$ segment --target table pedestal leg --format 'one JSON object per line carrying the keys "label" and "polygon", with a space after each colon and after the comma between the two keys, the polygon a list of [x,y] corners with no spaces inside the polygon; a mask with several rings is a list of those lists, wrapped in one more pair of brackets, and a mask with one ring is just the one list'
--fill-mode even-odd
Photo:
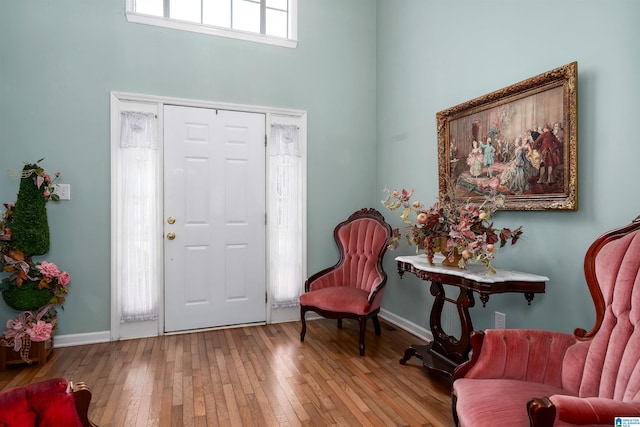
{"label": "table pedestal leg", "polygon": [[[473,329],[472,323],[468,308],[473,307],[475,303],[472,291],[460,288],[459,294],[456,300],[447,298],[442,283],[433,281],[430,290],[435,299],[430,316],[430,327],[434,339],[426,345],[411,345],[405,352],[400,364],[405,364],[411,357],[415,356],[422,360],[424,366],[428,371],[442,376],[450,381],[454,370],[459,365],[469,359],[469,354],[471,350],[470,335]],[[445,333],[442,327],[442,313],[445,302],[455,303],[460,318],[461,330],[461,335],[459,339]]]}

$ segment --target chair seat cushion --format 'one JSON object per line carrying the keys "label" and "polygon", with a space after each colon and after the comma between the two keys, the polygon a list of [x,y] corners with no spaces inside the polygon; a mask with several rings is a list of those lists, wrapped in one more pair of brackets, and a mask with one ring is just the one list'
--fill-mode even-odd
{"label": "chair seat cushion", "polygon": [[372,308],[368,302],[369,292],[353,287],[340,286],[338,287],[328,287],[305,293],[300,296],[300,303],[302,306],[315,307],[322,310],[336,312],[353,313],[359,315],[364,315],[369,313]]}
{"label": "chair seat cushion", "polygon": [[529,426],[527,407],[527,402],[534,398],[568,393],[560,388],[540,383],[506,379],[470,379],[462,378],[454,381],[453,392],[457,397],[456,407],[461,427],[496,426]]}

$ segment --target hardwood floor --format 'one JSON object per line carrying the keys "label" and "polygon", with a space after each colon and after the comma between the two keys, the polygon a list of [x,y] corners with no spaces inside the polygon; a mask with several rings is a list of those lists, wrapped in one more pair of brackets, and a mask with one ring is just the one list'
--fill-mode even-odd
{"label": "hardwood floor", "polygon": [[12,366],[0,373],[0,390],[58,376],[88,383],[93,395],[89,416],[99,426],[401,426],[452,426],[449,387],[427,375],[418,359],[413,358],[405,366],[398,364],[407,345],[422,341],[404,331],[381,320],[382,335],[376,338],[370,321],[367,329],[365,357],[359,357],[357,323],[346,318],[342,329],[337,329],[335,320],[309,320],[304,344],[299,341],[300,322],[219,330],[55,349],[49,361],[43,366]]}

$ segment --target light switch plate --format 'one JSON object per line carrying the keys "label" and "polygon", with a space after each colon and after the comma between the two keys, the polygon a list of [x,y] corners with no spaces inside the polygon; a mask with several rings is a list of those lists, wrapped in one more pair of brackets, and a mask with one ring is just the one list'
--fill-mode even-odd
{"label": "light switch plate", "polygon": [[54,184],[53,186],[55,189],[55,194],[59,195],[60,200],[70,200],[70,184]]}

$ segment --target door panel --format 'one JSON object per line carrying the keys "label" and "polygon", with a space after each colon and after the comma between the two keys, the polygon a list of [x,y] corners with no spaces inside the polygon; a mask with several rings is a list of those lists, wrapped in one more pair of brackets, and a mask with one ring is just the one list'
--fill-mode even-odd
{"label": "door panel", "polygon": [[[165,106],[165,184],[165,218],[176,218],[173,224],[165,223],[165,328],[166,332],[266,321],[265,231],[265,150],[264,144],[265,118],[263,114],[235,112],[187,107]],[[175,233],[175,239],[168,240],[169,233]]]}

